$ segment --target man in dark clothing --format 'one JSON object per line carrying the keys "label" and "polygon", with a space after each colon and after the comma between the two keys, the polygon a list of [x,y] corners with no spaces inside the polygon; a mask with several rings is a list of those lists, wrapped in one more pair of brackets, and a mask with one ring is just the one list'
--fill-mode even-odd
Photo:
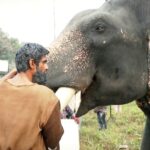
{"label": "man in dark clothing", "polygon": [[96,114],[97,112],[97,117],[99,125],[99,129],[101,130],[102,129],[106,129],[107,128],[106,115],[106,111],[107,107],[105,106],[99,106],[95,108],[94,111]]}

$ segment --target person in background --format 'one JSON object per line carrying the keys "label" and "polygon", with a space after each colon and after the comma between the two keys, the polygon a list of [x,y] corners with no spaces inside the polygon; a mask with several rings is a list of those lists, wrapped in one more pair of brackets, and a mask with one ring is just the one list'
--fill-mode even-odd
{"label": "person in background", "polygon": [[98,122],[99,126],[99,130],[103,129],[107,129],[107,124],[106,120],[107,108],[106,106],[99,106],[95,108],[94,111],[97,115]]}
{"label": "person in background", "polygon": [[17,72],[13,71],[5,76],[0,80],[0,94],[1,92],[0,101],[0,146],[1,150],[7,149],[16,150],[30,150],[28,149],[37,150],[41,150],[52,149],[59,150],[59,142],[63,133],[63,128],[61,124],[60,115],[60,104],[58,99],[55,95],[54,92],[45,86],[38,84],[45,84],[46,80],[46,73],[48,69],[47,60],[47,54],[50,52],[42,46],[38,44],[34,43],[27,43],[23,46],[22,46],[16,54],[16,58],[15,59]]}
{"label": "person in background", "polygon": [[61,114],[61,118],[64,119],[74,119],[75,120],[78,125],[79,123],[79,118],[75,116],[75,114],[69,106],[70,105],[67,105]]}

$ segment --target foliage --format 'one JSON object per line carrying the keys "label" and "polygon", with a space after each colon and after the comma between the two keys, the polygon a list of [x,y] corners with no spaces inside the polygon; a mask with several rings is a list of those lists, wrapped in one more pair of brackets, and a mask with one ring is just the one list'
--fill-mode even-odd
{"label": "foliage", "polygon": [[2,31],[2,29],[0,29],[0,59],[5,60],[9,60],[10,65],[14,62],[15,54],[18,49],[19,49],[20,45],[19,41],[18,40],[14,38],[10,38],[7,34]]}
{"label": "foliage", "polygon": [[124,105],[122,105],[122,112],[120,113],[115,113],[112,109],[112,114],[110,118],[109,109],[111,107],[108,107],[107,116],[107,124],[108,128],[105,130],[98,130],[98,125],[97,118],[96,114],[92,111],[89,112],[89,113],[82,117],[82,121],[80,131],[80,144],[81,150],[118,150],[120,145],[128,145],[129,150],[139,150],[143,132],[145,120],[145,117],[143,113],[136,105],[134,102]]}

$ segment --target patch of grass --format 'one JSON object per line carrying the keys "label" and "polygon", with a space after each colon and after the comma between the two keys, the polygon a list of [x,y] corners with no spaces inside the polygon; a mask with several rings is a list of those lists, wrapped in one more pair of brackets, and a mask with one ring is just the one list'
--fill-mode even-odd
{"label": "patch of grass", "polygon": [[111,107],[108,107],[107,112],[107,129],[105,130],[98,130],[98,125],[96,113],[92,111],[89,112],[89,113],[82,117],[82,121],[80,131],[80,150],[118,150],[120,145],[128,145],[129,149],[130,150],[139,150],[140,148],[145,121],[145,117],[143,113],[137,106],[134,102],[124,105],[122,105],[122,112],[120,113],[115,113],[113,109],[112,110],[112,114],[110,117],[110,113],[109,108]]}

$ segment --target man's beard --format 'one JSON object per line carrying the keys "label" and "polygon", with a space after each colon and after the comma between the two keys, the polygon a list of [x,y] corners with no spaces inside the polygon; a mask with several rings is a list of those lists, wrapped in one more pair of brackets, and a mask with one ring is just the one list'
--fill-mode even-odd
{"label": "man's beard", "polygon": [[42,84],[40,85],[45,85],[47,80],[47,76],[45,71],[45,73],[41,72],[37,67],[37,71],[36,72],[33,76],[32,82],[33,81],[35,83]]}

